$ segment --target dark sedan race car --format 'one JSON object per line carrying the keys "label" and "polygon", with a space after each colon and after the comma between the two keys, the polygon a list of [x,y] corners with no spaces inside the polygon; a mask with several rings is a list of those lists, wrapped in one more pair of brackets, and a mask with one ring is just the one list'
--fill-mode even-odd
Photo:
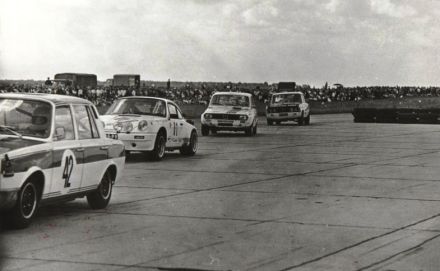
{"label": "dark sedan race car", "polygon": [[97,110],[90,102],[83,99],[67,96],[44,94],[0,94],[0,208],[2,221],[13,228],[23,228],[29,225],[40,205],[55,202],[69,200],[86,196],[90,206],[95,209],[105,208],[110,201],[113,184],[120,178],[125,162],[124,145],[119,141],[106,138],[102,125],[98,118]]}

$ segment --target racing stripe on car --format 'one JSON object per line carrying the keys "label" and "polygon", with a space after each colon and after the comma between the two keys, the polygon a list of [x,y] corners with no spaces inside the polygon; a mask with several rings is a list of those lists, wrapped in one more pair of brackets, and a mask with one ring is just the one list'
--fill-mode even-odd
{"label": "racing stripe on car", "polygon": [[[31,154],[11,159],[12,167],[15,173],[26,172],[30,168],[35,165],[39,165],[40,169],[47,169],[61,167],[63,152],[68,149],[61,149],[53,151],[51,150]],[[99,148],[95,146],[91,147],[86,147],[84,152],[84,156],[79,152],[74,151],[77,164],[89,163],[111,159],[125,156],[124,147],[119,145],[111,145],[106,153]]]}

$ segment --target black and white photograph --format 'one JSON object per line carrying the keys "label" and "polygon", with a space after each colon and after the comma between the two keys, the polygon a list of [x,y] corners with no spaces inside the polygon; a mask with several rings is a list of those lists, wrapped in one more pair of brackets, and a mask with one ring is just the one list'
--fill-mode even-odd
{"label": "black and white photograph", "polygon": [[440,1],[427,0],[22,0],[0,0],[0,271],[87,271],[95,270],[160,271],[440,271],[440,24]]}

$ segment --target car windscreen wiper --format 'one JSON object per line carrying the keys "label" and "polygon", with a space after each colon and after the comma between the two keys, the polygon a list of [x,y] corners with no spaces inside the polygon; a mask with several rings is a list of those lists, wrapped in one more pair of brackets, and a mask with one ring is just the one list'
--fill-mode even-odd
{"label": "car windscreen wiper", "polygon": [[114,113],[111,115],[126,116],[133,116],[137,117],[141,116],[140,114],[128,113]]}
{"label": "car windscreen wiper", "polygon": [[20,137],[22,137],[22,133],[21,135],[20,133],[16,131],[16,129],[10,126],[0,125],[0,133],[3,132],[7,132],[13,135]]}

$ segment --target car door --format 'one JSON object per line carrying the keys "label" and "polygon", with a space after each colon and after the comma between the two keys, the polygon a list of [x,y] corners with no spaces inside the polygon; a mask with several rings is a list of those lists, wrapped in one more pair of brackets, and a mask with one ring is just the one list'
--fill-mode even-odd
{"label": "car door", "polygon": [[74,122],[71,107],[67,105],[57,106],[55,110],[55,116],[54,125],[55,129],[53,141],[53,160],[54,168],[52,174],[52,182],[49,196],[56,196],[65,195],[69,193],[74,193],[79,191],[81,187],[84,154],[81,150],[81,146],[77,138],[74,127]]}
{"label": "car door", "polygon": [[89,105],[73,105],[75,120],[77,126],[79,143],[80,143],[82,152],[84,153],[84,167],[82,177],[82,191],[85,191],[95,189],[100,182],[102,176],[101,176],[105,168],[108,157],[108,149],[109,147],[105,138],[100,136],[98,129],[96,124],[98,120],[95,112],[91,109]]}
{"label": "car door", "polygon": [[180,124],[177,111],[177,107],[173,104],[172,103],[168,103],[169,118],[170,128],[171,126],[170,132],[172,132],[168,134],[168,141],[167,146],[174,147],[179,145],[179,130]]}
{"label": "car door", "polygon": [[176,104],[177,113],[177,117],[176,121],[178,125],[177,126],[177,134],[179,145],[182,145],[185,137],[188,138],[189,134],[189,125],[184,118],[182,113],[179,107]]}

